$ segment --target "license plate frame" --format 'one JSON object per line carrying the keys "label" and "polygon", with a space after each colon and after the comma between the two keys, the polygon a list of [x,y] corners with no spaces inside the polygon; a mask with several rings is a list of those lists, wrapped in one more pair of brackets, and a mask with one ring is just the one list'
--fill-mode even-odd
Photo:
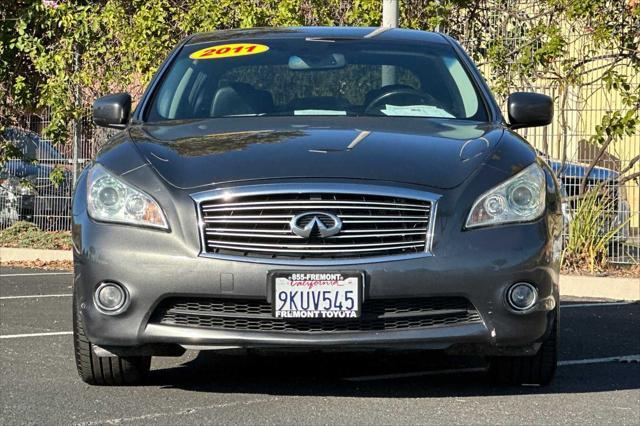
{"label": "license plate frame", "polygon": [[[364,298],[365,276],[364,271],[323,271],[277,270],[268,272],[268,293],[272,307],[272,318],[284,320],[289,319],[324,320],[331,319],[340,320],[360,318],[362,314],[362,303]],[[313,275],[333,275],[335,274],[340,275],[343,281],[347,280],[356,279],[356,285],[349,284],[349,288],[356,288],[355,303],[355,309],[339,311],[331,311],[323,310],[317,311],[309,309],[305,310],[299,308],[298,312],[308,312],[300,316],[282,316],[277,313],[283,311],[278,309],[278,287],[279,289],[278,280],[283,278],[290,281],[297,281],[290,279],[302,275],[308,276]],[[313,290],[307,290],[309,286],[298,286],[307,292],[324,291],[320,289],[326,285],[315,284]],[[317,281],[331,281],[329,280],[314,280]],[[335,293],[331,297],[335,300]],[[346,312],[355,312],[353,315]],[[314,303],[313,299],[308,303]],[[332,315],[326,312],[334,312]],[[301,280],[304,281],[315,281],[313,280]],[[345,312],[344,315],[338,312]],[[312,312],[318,312],[313,315]]]}

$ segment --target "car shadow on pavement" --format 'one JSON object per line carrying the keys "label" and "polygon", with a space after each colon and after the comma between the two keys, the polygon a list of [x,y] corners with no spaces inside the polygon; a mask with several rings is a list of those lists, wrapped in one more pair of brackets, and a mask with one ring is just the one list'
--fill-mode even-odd
{"label": "car shadow on pavement", "polygon": [[341,353],[319,352],[296,353],[241,351],[222,352],[202,351],[197,357],[177,367],[151,371],[149,385],[194,391],[218,393],[239,393],[281,395],[407,398],[425,397],[501,395],[598,392],[640,388],[640,364],[611,363],[560,367],[554,383],[545,387],[523,386],[501,386],[493,384],[482,368],[484,364],[482,359],[457,357],[453,358],[426,352],[394,353],[373,352],[361,353]]}
{"label": "car shadow on pavement", "polygon": [[[397,352],[378,351],[360,352],[297,352],[246,350],[228,350],[224,351],[202,351],[193,358],[194,352],[180,360],[162,360],[151,372],[148,385],[214,393],[248,393],[255,394],[372,397],[424,397],[575,393],[588,393],[640,388],[640,363],[604,362],[571,363],[559,366],[555,381],[547,387],[517,386],[501,386],[493,384],[484,370],[485,360],[475,357],[448,357],[441,353],[421,351]],[[578,304],[583,306],[561,309],[560,360],[587,360],[640,354],[640,340],[637,336],[640,317],[640,303],[602,306],[597,300],[565,301],[562,306]]]}

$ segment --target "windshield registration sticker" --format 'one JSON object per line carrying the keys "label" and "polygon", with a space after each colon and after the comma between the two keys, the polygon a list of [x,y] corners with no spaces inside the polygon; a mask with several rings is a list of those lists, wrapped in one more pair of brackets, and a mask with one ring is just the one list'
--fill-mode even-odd
{"label": "windshield registration sticker", "polygon": [[188,56],[192,59],[215,59],[233,57],[250,55],[263,53],[269,50],[268,46],[260,44],[246,43],[236,43],[232,44],[228,44],[212,46],[197,51]]}

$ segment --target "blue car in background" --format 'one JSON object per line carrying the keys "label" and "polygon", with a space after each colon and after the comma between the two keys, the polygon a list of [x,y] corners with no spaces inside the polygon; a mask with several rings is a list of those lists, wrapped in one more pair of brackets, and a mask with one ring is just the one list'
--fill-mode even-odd
{"label": "blue car in background", "polygon": [[[594,167],[589,174],[587,181],[587,188],[590,189],[602,185],[606,186],[609,190],[613,197],[614,220],[609,225],[610,229],[625,223],[613,238],[614,241],[623,242],[628,238],[630,231],[629,219],[630,215],[630,206],[625,196],[624,189],[619,184],[619,174],[617,171],[603,167]],[[548,158],[544,154],[540,153],[552,169],[560,182],[563,193],[563,212],[565,219],[565,227],[573,218],[572,212],[576,211],[577,201],[571,198],[578,195],[580,186],[589,166],[589,165],[572,162],[564,162]]]}
{"label": "blue car in background", "polygon": [[[0,166],[0,229],[6,227],[19,220],[32,221],[38,218],[38,225],[47,230],[61,230],[68,227],[70,212],[71,179],[67,168],[70,160],[66,158],[48,142],[42,139],[36,133],[13,127],[8,127],[2,134],[2,138],[8,141],[22,152],[23,158],[9,160]],[[50,175],[56,167],[64,167],[64,181],[56,187],[50,179]]]}

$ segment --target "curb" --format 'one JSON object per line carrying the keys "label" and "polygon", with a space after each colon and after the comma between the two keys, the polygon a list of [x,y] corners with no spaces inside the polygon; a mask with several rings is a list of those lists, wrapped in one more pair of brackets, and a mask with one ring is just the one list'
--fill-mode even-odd
{"label": "curb", "polygon": [[12,248],[0,247],[0,261],[5,262],[36,261],[36,260],[45,261],[73,261],[72,250],[48,250],[40,249],[18,248]]}
{"label": "curb", "polygon": [[626,278],[604,277],[561,275],[560,280],[560,292],[561,296],[566,296],[592,298],[601,298],[617,300],[636,301],[640,301],[640,278]]}

